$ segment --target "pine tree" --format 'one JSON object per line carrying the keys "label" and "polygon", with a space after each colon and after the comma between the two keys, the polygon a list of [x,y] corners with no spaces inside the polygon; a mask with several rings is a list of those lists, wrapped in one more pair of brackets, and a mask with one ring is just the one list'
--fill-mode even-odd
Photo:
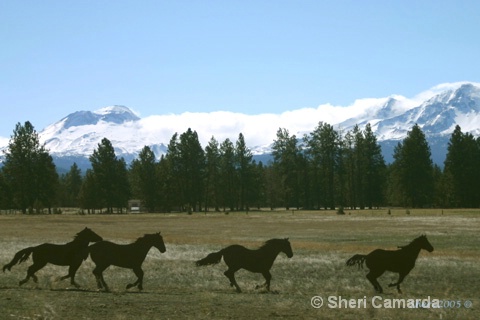
{"label": "pine tree", "polygon": [[179,147],[179,138],[178,133],[175,133],[170,140],[167,149],[167,153],[164,158],[161,159],[159,163],[159,175],[162,186],[161,190],[163,190],[165,196],[162,202],[166,211],[169,211],[175,208],[183,209],[186,201],[184,197],[183,185],[184,183],[182,179],[180,179],[181,175],[181,157]]}
{"label": "pine tree", "polygon": [[134,197],[142,201],[143,205],[147,210],[149,212],[154,212],[157,202],[158,180],[156,174],[156,162],[155,155],[149,146],[144,146],[142,150],[141,150],[137,159],[133,160],[130,166],[129,179],[133,194]]}
{"label": "pine tree", "polygon": [[233,143],[228,138],[222,142],[220,146],[220,174],[221,178],[220,181],[221,191],[221,200],[220,202],[223,207],[224,212],[227,207],[231,210],[235,210],[238,190],[238,188],[235,165],[235,149]]}
{"label": "pine tree", "polygon": [[64,184],[64,188],[63,192],[65,195],[65,201],[64,205],[71,207],[78,207],[79,205],[78,199],[83,180],[81,170],[76,163],[72,163],[74,164],[70,168],[69,172],[67,172],[62,178],[62,183]]}
{"label": "pine tree", "polygon": [[331,125],[321,122],[308,137],[306,142],[309,148],[308,152],[313,165],[316,180],[315,185],[318,207],[322,206],[333,209],[335,208],[335,178],[339,154],[339,137],[338,132],[335,131]]}
{"label": "pine tree", "polygon": [[101,200],[101,205],[105,207],[108,213],[113,213],[113,208],[116,207],[119,209],[126,207],[129,195],[129,187],[126,166],[126,162],[122,159],[118,160],[113,147],[111,143],[107,138],[103,138],[98,147],[89,158],[92,166],[93,174],[95,177],[95,181],[98,185],[98,195]]}
{"label": "pine tree", "polygon": [[88,169],[83,180],[79,195],[79,203],[82,210],[86,209],[88,213],[93,213],[94,215],[96,208],[101,210],[102,206],[102,201],[101,196],[99,190],[99,186],[97,182],[96,183],[96,178],[92,169]]}
{"label": "pine tree", "polygon": [[363,202],[362,204],[370,209],[383,203],[384,199],[383,189],[386,184],[385,177],[385,170],[386,166],[380,147],[372,130],[370,124],[367,124],[363,133],[363,138],[361,146],[361,152],[360,159],[361,163],[359,168],[362,179],[361,189]]}
{"label": "pine tree", "polygon": [[420,127],[416,123],[407,134],[407,136],[402,142],[397,145],[394,151],[394,161],[392,165],[392,178],[394,182],[394,187],[399,196],[400,204],[404,206],[417,207],[421,207],[431,205],[433,198],[434,187],[433,172],[433,164],[431,158],[430,148]]}
{"label": "pine tree", "polygon": [[480,204],[479,196],[480,192],[480,150],[479,145],[471,133],[462,133],[460,126],[457,125],[451,136],[448,146],[445,162],[444,172],[452,189],[452,205],[456,207],[478,207]]}
{"label": "pine tree", "polygon": [[215,211],[219,211],[220,187],[220,155],[219,144],[217,140],[212,136],[208,144],[205,149],[206,170],[205,173],[205,210],[208,210],[208,207],[214,207]]}
{"label": "pine tree", "polygon": [[246,209],[248,211],[249,207],[248,198],[248,190],[251,186],[252,178],[252,161],[253,155],[249,148],[247,148],[244,137],[242,133],[240,133],[236,142],[235,153],[235,158],[236,166],[238,174],[239,190],[239,209],[242,210]]}
{"label": "pine tree", "polygon": [[278,173],[281,183],[282,197],[285,203],[285,206],[288,210],[290,206],[294,206],[298,208],[300,204],[299,194],[300,190],[299,181],[299,169],[300,151],[297,145],[297,139],[295,135],[290,136],[289,131],[286,129],[279,128],[277,132],[272,148],[272,153],[274,160],[273,166]]}
{"label": "pine tree", "polygon": [[[343,174],[346,176],[342,180],[344,184],[345,194],[344,192],[345,202],[345,207],[349,207],[355,209],[358,205],[359,190],[356,182],[358,178],[358,173],[356,157],[357,159],[357,150],[356,145],[357,133],[360,130],[358,126],[355,126],[353,130],[346,133],[342,141],[342,145],[343,153],[342,151],[343,161]],[[363,137],[360,134],[359,137]]]}
{"label": "pine tree", "polygon": [[18,123],[10,140],[5,156],[5,161],[3,170],[5,177],[5,181],[11,193],[15,207],[21,209],[23,213],[32,212],[35,207],[39,211],[45,206],[50,210],[56,198],[56,193],[58,181],[58,177],[53,160],[44,146],[40,144],[38,135],[31,123],[27,121],[23,126]]}
{"label": "pine tree", "polygon": [[203,187],[205,167],[205,155],[198,138],[198,134],[189,128],[186,132],[180,135],[180,141],[178,146],[180,166],[180,170],[178,178],[181,179],[183,193],[188,212],[190,213],[192,209],[195,211],[202,205],[204,186]]}
{"label": "pine tree", "polygon": [[9,209],[13,208],[12,199],[12,193],[8,184],[7,183],[4,173],[2,169],[0,169],[0,209]]}

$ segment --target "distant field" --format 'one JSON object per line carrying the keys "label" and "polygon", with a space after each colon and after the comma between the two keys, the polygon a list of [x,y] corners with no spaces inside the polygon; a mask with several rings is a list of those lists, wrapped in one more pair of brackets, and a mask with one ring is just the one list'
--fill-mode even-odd
{"label": "distant field", "polygon": [[[111,267],[103,274],[113,293],[97,292],[93,274],[93,262],[88,258],[78,271],[76,281],[83,286],[80,290],[71,288],[68,281],[58,282],[57,277],[66,274],[68,268],[49,265],[37,273],[39,280],[38,289],[32,281],[19,288],[17,282],[25,277],[30,260],[0,275],[0,319],[246,319],[284,318],[301,319],[480,319],[480,256],[479,252],[480,210],[418,210],[392,209],[388,215],[386,209],[381,210],[347,211],[345,215],[338,215],[333,211],[287,211],[238,213],[178,214],[79,215],[72,214],[27,216],[17,215],[0,215],[0,267],[9,262],[18,250],[45,242],[64,243],[71,241],[74,235],[87,225],[105,239],[120,243],[129,243],[146,233],[162,232],[168,251],[163,254],[152,248],[144,263],[144,291],[140,293],[135,289],[125,291],[125,285],[136,277],[130,270]],[[395,288],[388,288],[388,283],[397,279],[397,274],[387,273],[378,279],[386,291],[376,301],[399,299],[439,299],[443,301],[460,301],[460,307],[442,308],[374,308],[370,301],[376,295],[365,277],[367,271],[345,266],[345,261],[355,253],[367,253],[376,248],[395,249],[399,245],[404,245],[423,233],[427,234],[429,241],[436,249],[431,253],[421,251],[415,267],[402,284],[403,294],[398,294]],[[237,294],[223,274],[226,269],[225,263],[207,267],[195,267],[194,261],[227,245],[237,243],[252,248],[260,246],[265,239],[289,237],[294,251],[293,259],[280,254],[272,268],[272,287],[278,294],[255,291],[255,285],[263,282],[262,275],[242,271],[237,272],[236,278],[244,293]],[[329,308],[326,303],[329,296],[368,301],[365,308]],[[310,305],[313,296],[323,296],[324,306],[316,310]],[[466,301],[472,301],[471,308],[465,308]]]}

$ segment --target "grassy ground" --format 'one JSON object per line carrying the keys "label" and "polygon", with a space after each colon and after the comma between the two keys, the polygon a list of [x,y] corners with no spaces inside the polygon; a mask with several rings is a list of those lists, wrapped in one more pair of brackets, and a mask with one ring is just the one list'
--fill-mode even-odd
{"label": "grassy ground", "polygon": [[[145,273],[143,292],[125,289],[126,284],[136,279],[132,271],[111,266],[104,274],[112,293],[98,292],[91,272],[94,266],[90,259],[86,260],[77,273],[77,282],[83,286],[79,290],[71,288],[68,282],[55,281],[58,276],[66,274],[67,268],[49,265],[38,272],[39,282],[37,287],[32,281],[18,288],[18,281],[24,278],[30,261],[13,267],[11,271],[0,275],[0,319],[255,319],[272,318],[311,319],[479,319],[480,301],[478,297],[480,282],[478,235],[480,228],[480,210],[410,210],[410,214],[401,209],[388,211],[346,211],[346,215],[337,215],[334,211],[306,212],[261,212],[220,214],[97,215],[91,216],[69,215],[32,216],[12,215],[0,215],[0,267],[9,262],[18,250],[45,242],[65,243],[87,225],[105,239],[120,243],[129,243],[146,233],[162,232],[168,252],[162,254],[152,248],[143,265]],[[365,277],[366,271],[344,266],[346,259],[357,253],[367,253],[376,248],[394,249],[399,245],[404,245],[424,232],[435,249],[431,254],[422,250],[415,267],[402,284],[403,294],[398,294],[394,288],[388,288],[387,284],[398,278],[396,274],[386,273],[379,280],[385,291],[375,302],[397,299],[436,299],[461,302],[460,308],[373,308],[371,299],[376,295]],[[255,285],[263,282],[262,276],[241,270],[235,276],[244,293],[237,294],[223,274],[226,269],[224,263],[207,267],[195,267],[194,261],[227,245],[237,243],[252,248],[259,247],[265,239],[289,237],[294,251],[293,259],[280,254],[272,268],[272,288],[277,294],[254,290]],[[329,296],[366,301],[366,308],[329,308],[327,300]],[[318,309],[312,307],[311,300],[313,296],[323,296],[324,306]],[[470,308],[463,307],[467,300],[473,302]]]}

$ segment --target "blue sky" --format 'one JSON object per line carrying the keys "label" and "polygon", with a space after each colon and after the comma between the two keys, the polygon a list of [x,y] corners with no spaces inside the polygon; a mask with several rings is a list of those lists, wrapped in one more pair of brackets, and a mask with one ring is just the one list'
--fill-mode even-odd
{"label": "blue sky", "polygon": [[196,112],[230,111],[248,114],[277,113],[329,103],[336,106],[350,106],[356,99],[385,97],[394,94],[411,97],[440,83],[463,81],[480,82],[479,1],[368,1],[281,1],[248,1],[186,1],[60,0],[56,1],[2,0],[0,4],[0,104],[0,137],[9,138],[18,122],[30,121],[38,131],[74,111],[93,110],[115,104],[128,106],[143,116]]}

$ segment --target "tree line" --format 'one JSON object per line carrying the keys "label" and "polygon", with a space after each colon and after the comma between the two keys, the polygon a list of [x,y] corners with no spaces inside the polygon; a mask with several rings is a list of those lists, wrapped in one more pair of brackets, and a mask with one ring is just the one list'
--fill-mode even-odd
{"label": "tree line", "polygon": [[221,142],[212,137],[205,148],[201,146],[196,131],[189,129],[181,134],[175,133],[169,142],[166,154],[157,160],[150,147],[144,146],[136,159],[129,165],[115,154],[114,147],[107,138],[102,139],[90,157],[91,168],[83,174],[75,162],[66,174],[59,175],[48,151],[39,141],[38,134],[28,120],[24,125],[17,124],[5,153],[5,160],[0,172],[0,209],[16,209],[25,213],[52,212],[61,207],[77,207],[89,213],[102,212],[125,212],[129,199],[139,199],[147,212],[247,211],[262,208],[308,209],[312,210],[341,208],[360,209],[392,206],[417,207],[480,207],[480,139],[469,133],[463,133],[458,125],[451,136],[443,169],[432,163],[430,148],[424,134],[418,125],[414,125],[403,140],[394,149],[393,162],[386,165],[380,147],[369,123],[362,131],[357,125],[349,132],[336,131],[332,125],[322,122],[311,132],[300,138],[290,134],[287,129],[279,128],[272,146],[273,160],[266,164],[255,161],[242,133],[235,142],[227,138]]}

